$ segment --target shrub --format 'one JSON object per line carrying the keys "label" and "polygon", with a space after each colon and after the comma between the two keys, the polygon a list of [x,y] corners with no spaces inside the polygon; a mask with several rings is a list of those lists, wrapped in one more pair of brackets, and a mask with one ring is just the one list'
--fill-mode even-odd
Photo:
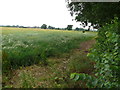
{"label": "shrub", "polygon": [[[120,74],[120,38],[119,23],[117,18],[111,22],[113,23],[111,24],[107,24],[103,27],[99,29],[98,37],[97,37],[96,41],[97,41],[95,46],[92,50],[91,48],[91,53],[88,54],[89,57],[93,60],[95,60],[96,64],[95,66],[96,70],[96,74],[94,75],[98,78],[90,79],[88,79],[89,75],[79,74],[76,73],[72,74],[71,75],[72,79],[78,80],[79,78],[83,78],[80,80],[87,80],[87,82],[91,81],[91,85],[88,87],[93,86],[91,87],[108,88],[120,88],[120,76],[119,78]],[[92,82],[96,81],[95,82],[95,83]]]}

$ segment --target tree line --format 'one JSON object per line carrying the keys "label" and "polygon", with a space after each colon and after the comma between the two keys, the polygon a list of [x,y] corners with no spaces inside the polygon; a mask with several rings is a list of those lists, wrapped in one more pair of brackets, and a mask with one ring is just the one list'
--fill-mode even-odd
{"label": "tree line", "polygon": [[73,25],[67,25],[67,27],[65,28],[56,27],[45,24],[44,24],[42,25],[40,26],[42,27],[37,26],[29,27],[30,26],[26,26],[12,25],[0,25],[0,27],[10,27],[23,28],[35,28],[48,29],[61,30],[68,30],[81,31],[90,31],[90,29],[86,29],[77,27],[74,29],[73,30]]}

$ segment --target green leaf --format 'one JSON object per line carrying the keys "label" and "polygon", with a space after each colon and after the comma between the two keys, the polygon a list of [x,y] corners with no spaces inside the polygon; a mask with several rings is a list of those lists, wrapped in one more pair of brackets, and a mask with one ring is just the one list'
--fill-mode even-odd
{"label": "green leaf", "polygon": [[74,79],[75,81],[79,80],[79,78],[80,76],[76,74],[75,78]]}
{"label": "green leaf", "polygon": [[96,86],[98,81],[97,79],[92,82],[93,86]]}
{"label": "green leaf", "polygon": [[70,79],[74,79],[75,75],[75,73],[73,73],[70,75]]}

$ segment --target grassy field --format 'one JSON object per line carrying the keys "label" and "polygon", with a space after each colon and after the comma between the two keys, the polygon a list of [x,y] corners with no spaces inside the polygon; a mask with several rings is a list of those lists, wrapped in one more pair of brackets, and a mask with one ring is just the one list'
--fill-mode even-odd
{"label": "grassy field", "polygon": [[[63,75],[65,74],[66,76],[71,73],[71,71],[72,69],[72,72],[76,72],[80,67],[84,67],[86,65],[91,63],[87,62],[87,64],[83,62],[82,61],[83,66],[81,65],[75,65],[79,62],[79,58],[86,59],[87,58],[85,54],[77,53],[75,52],[73,53],[74,50],[80,48],[80,43],[93,39],[97,34],[96,32],[87,32],[83,33],[79,31],[75,31],[51,30],[45,30],[29,28],[8,28],[6,27],[2,28],[2,54],[3,66],[3,83],[6,84],[6,82],[9,82],[10,80],[8,77],[11,77],[11,75],[12,71],[16,70],[20,70],[19,73],[23,72],[22,73],[20,77],[21,77],[24,81],[26,76],[29,79],[33,78],[33,77],[34,76],[29,76],[26,72],[25,74],[26,67],[31,68],[31,66],[38,69],[39,67],[39,70],[44,72],[44,69],[41,69],[42,67],[50,69],[48,73],[54,72],[56,72],[57,68],[56,68],[58,65],[63,66],[63,65],[61,62],[63,62],[65,58],[66,62],[68,59],[71,60],[68,65],[69,66],[68,71],[64,71]],[[33,86],[30,84],[35,80],[33,79],[32,80],[30,83],[28,82],[23,81],[22,84],[18,85],[20,87],[26,87]],[[47,83],[48,85],[47,87],[69,87],[69,85],[64,81],[65,84],[61,86],[61,84],[54,84],[51,86]],[[52,73],[52,77],[49,77],[50,78],[46,80],[51,81],[52,81],[51,78],[55,78],[53,79],[55,80],[59,79],[58,76],[54,76],[53,73]],[[42,87],[38,84],[36,85],[32,85],[35,87]],[[47,73],[44,75],[43,75],[45,80],[45,77],[48,78],[46,75]],[[29,70],[33,73],[35,73],[34,70],[32,72],[30,68]],[[13,85],[16,84],[17,83],[11,84],[15,87],[17,87]],[[61,73],[62,73],[62,71],[58,72]],[[18,78],[16,74],[15,77],[17,77]],[[7,85],[11,85],[10,83]],[[4,76],[8,76],[6,77],[4,77]],[[62,79],[61,79],[62,81],[64,80]],[[44,84],[43,87],[45,87]],[[81,54],[80,56],[78,55]]]}

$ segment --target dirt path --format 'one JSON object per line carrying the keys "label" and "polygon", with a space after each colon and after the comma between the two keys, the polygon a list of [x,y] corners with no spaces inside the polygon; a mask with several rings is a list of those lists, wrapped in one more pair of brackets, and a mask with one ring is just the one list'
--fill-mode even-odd
{"label": "dirt path", "polygon": [[[67,57],[61,58],[49,58],[48,60],[50,64],[47,66],[43,66],[43,67],[39,65],[35,65],[27,67],[17,70],[16,69],[13,73],[13,75],[12,79],[11,79],[9,84],[13,86],[14,87],[18,88],[21,87],[21,76],[20,76],[22,72],[29,74],[31,74],[33,78],[34,77],[36,78],[35,83],[38,84],[34,87],[43,87],[50,88],[54,86],[52,85],[54,82],[54,85],[61,83],[59,81],[63,82],[64,83],[68,83],[67,87],[71,86],[73,83],[68,84],[69,81],[70,80],[66,80],[69,78],[70,73],[71,73],[69,68],[68,65],[70,62],[70,61],[80,57],[80,55],[84,54],[86,57],[86,55],[89,51],[89,47],[90,48],[95,44],[95,40],[90,40],[88,41],[83,42],[80,44],[80,48],[76,49],[75,49],[70,53],[65,56]],[[87,69],[90,67],[84,69],[80,72],[85,73],[89,73],[93,71]],[[85,71],[87,72],[84,72]]]}
{"label": "dirt path", "polygon": [[80,44],[80,50],[85,50],[83,51],[89,50],[89,47],[90,49],[93,45],[94,43],[95,45],[95,40],[90,40],[85,42],[84,42]]}

